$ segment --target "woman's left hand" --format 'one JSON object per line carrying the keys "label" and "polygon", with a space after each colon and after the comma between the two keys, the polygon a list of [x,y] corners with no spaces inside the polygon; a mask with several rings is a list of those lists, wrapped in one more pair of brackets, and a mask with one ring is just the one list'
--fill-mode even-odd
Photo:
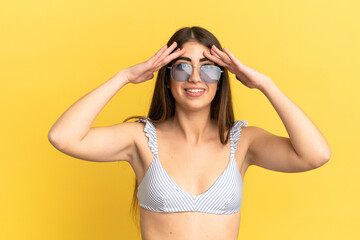
{"label": "woman's left hand", "polygon": [[223,47],[223,52],[213,45],[209,52],[205,51],[203,55],[210,60],[221,66],[225,67],[232,73],[236,75],[236,77],[241,83],[250,88],[256,88],[263,91],[264,86],[267,82],[272,80],[269,77],[247,66],[241,62],[227,49]]}

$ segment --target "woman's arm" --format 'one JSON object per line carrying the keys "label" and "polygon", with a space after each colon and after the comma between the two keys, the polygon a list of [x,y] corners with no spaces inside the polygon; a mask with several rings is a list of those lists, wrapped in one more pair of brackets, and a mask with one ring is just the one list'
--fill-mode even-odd
{"label": "woman's arm", "polygon": [[331,154],[330,147],[322,134],[309,117],[293,102],[276,86],[269,77],[259,89],[269,100],[275,109],[282,121],[288,133],[289,138],[276,136],[260,128],[254,128],[253,131],[251,143],[249,147],[249,163],[273,170],[287,172],[296,172],[310,170],[321,166],[329,161]]}
{"label": "woman's arm", "polygon": [[114,161],[119,160],[130,161],[133,150],[133,141],[131,131],[126,131],[133,126],[129,123],[125,124],[117,124],[112,126],[102,127],[91,127],[96,117],[113,96],[124,86],[128,83],[124,70],[120,70],[116,75],[87,94],[79,99],[66,110],[57,120],[51,128],[48,134],[48,138],[51,144],[60,151],[66,154],[76,158],[92,161]]}
{"label": "woman's arm", "polygon": [[115,94],[124,86],[129,83],[123,69],[118,72],[110,79],[82,97],[69,107],[57,120],[51,128],[49,132],[49,139],[51,143],[63,148],[70,144],[70,145],[82,141],[88,133],[95,119],[100,112]]}
{"label": "woman's arm", "polygon": [[134,130],[136,123],[122,123],[106,127],[91,127],[95,119],[100,112],[115,94],[124,86],[129,83],[140,83],[152,79],[154,75],[153,73],[174,59],[183,54],[184,50],[179,50],[171,53],[177,46],[176,42],[170,46],[165,45],[153,56],[147,61],[119,71],[116,75],[78,100],[64,112],[51,128],[48,134],[48,138],[52,145],[61,151],[69,155],[86,160],[97,161],[109,161],[124,160],[129,161],[135,149],[134,144]]}
{"label": "woman's arm", "polygon": [[247,131],[249,131],[250,141],[248,155],[249,163],[255,165],[276,171],[289,172],[297,172],[309,170],[320,166],[327,162],[330,158],[331,154],[330,148],[324,137],[319,130],[307,115],[280,90],[269,77],[247,66],[239,61],[231,52],[224,48],[223,52],[213,46],[209,52],[204,52],[204,55],[220,65],[225,67],[231,72],[235,74],[237,79],[250,88],[256,88],[265,94],[279,115],[288,133],[289,138],[277,136],[257,127],[248,127]]}

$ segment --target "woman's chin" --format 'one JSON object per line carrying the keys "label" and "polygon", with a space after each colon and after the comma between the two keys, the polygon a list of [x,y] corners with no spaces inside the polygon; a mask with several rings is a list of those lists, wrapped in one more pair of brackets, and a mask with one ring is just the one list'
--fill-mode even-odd
{"label": "woman's chin", "polygon": [[204,102],[192,101],[190,102],[185,104],[185,103],[180,104],[176,104],[176,111],[197,112],[206,111],[210,112],[211,102],[207,104],[204,104]]}

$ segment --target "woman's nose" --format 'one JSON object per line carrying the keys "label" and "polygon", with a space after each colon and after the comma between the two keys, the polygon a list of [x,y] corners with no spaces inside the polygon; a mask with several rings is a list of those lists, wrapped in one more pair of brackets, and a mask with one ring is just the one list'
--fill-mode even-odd
{"label": "woman's nose", "polygon": [[191,77],[190,75],[189,81],[196,82],[201,82],[200,69],[199,67],[193,67]]}

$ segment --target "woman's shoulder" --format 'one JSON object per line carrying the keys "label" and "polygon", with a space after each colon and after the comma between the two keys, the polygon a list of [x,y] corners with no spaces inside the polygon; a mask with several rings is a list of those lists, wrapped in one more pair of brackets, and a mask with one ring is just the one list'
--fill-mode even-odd
{"label": "woman's shoulder", "polygon": [[248,122],[245,120],[239,120],[234,123],[234,126],[237,126],[235,131],[240,133],[242,139],[243,137],[243,141],[247,141],[249,144],[253,142],[255,140],[261,135],[264,135],[264,133],[269,133],[269,132],[262,128],[257,126],[249,125],[248,126]]}
{"label": "woman's shoulder", "polygon": [[256,131],[257,127],[249,125],[247,120],[246,120],[240,119],[242,120],[236,120],[233,125],[232,128],[232,134],[238,136],[240,136],[241,134],[242,141],[249,141],[252,137]]}
{"label": "woman's shoulder", "polygon": [[144,117],[140,118],[139,118],[135,121],[127,121],[117,124],[119,129],[124,129],[121,131],[125,132],[130,135],[135,139],[142,135],[143,135],[144,129],[145,124],[146,126],[146,122],[150,120]]}
{"label": "woman's shoulder", "polygon": [[233,124],[232,128],[235,129],[242,129],[243,127],[247,127],[248,125],[248,121],[246,120],[235,120],[235,122]]}
{"label": "woman's shoulder", "polygon": [[136,121],[128,122],[124,122],[122,123],[134,137],[139,137],[144,135],[144,133],[148,133],[149,131],[153,135],[157,134],[164,131],[170,131],[171,133],[171,122],[170,124],[168,120],[159,121],[155,121],[151,119],[148,117],[140,117],[142,118],[138,118]]}

